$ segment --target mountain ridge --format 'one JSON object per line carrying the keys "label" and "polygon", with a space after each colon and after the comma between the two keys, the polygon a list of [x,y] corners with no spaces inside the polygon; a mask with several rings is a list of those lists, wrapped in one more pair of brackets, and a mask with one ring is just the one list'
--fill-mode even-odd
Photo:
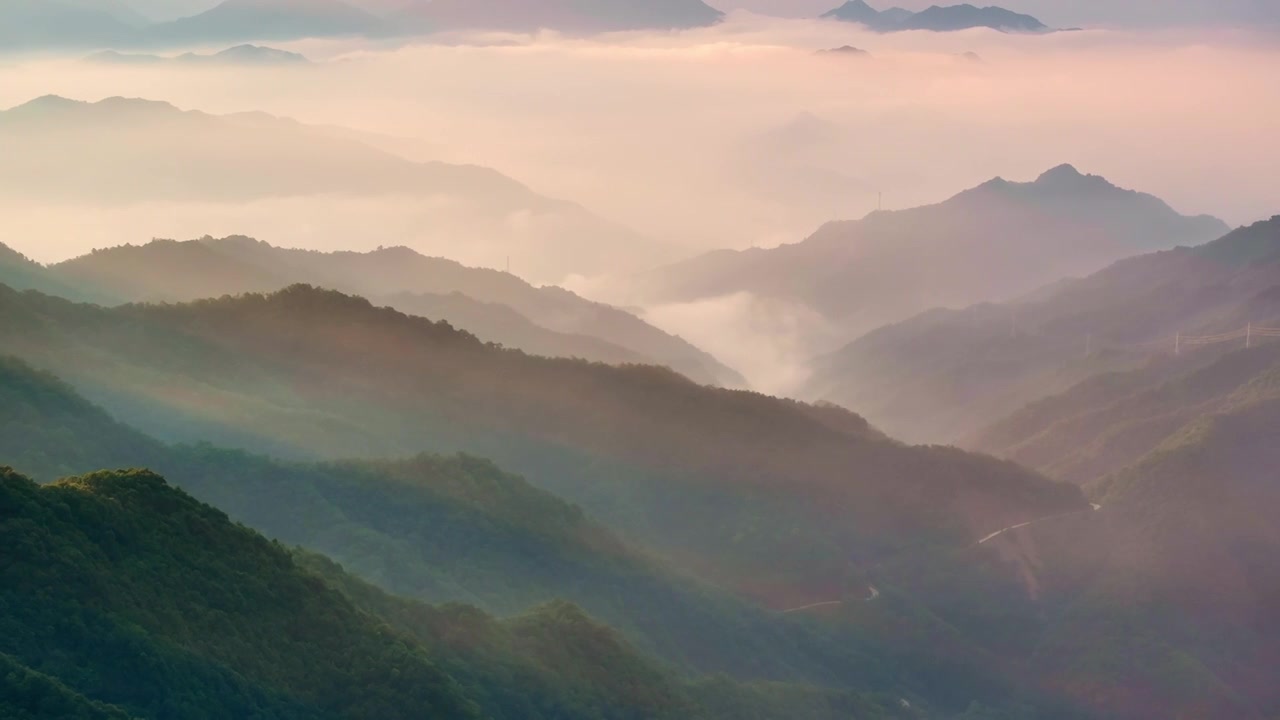
{"label": "mountain ridge", "polygon": [[1246,326],[1280,316],[1280,305],[1272,289],[1280,280],[1280,220],[1274,219],[1232,231],[1204,245],[1169,249],[1126,258],[1083,278],[1055,283],[1018,299],[951,310],[933,310],[867,334],[832,357],[836,369],[849,378],[874,375],[879,383],[851,400],[884,429],[913,437],[954,441],[1003,453],[1011,447],[994,423],[1003,422],[1015,438],[1068,408],[1065,403],[1044,414],[1027,404],[1065,392],[1097,375],[1092,391],[1087,384],[1081,390],[1104,399],[1121,389],[1107,385],[1107,373],[1125,373],[1155,363],[1147,377],[1157,377],[1161,367],[1171,370],[1217,356],[1213,345],[1176,357],[1179,335],[1211,335],[1240,330],[1239,344],[1221,347],[1244,347]]}
{"label": "mountain ridge", "polygon": [[1070,166],[1059,166],[1026,183],[995,178],[936,204],[903,210],[875,211],[858,220],[828,222],[801,242],[765,249],[714,251],[635,278],[635,295],[652,304],[686,303],[746,293],[761,301],[815,312],[822,321],[816,329],[801,328],[800,345],[813,359],[810,383],[792,391],[802,397],[828,400],[851,407],[865,407],[839,368],[838,350],[867,333],[937,307],[959,307],[1017,297],[1067,276],[1088,274],[1135,253],[1213,240],[1228,230],[1222,222],[1205,216],[1182,216],[1156,197],[1115,186],[1100,177],[1083,175]]}
{"label": "mountain ridge", "polygon": [[711,25],[723,18],[723,13],[700,0],[665,0],[647,3],[631,3],[614,0],[593,0],[585,1],[551,0],[536,6],[508,0],[409,0],[403,9],[390,17],[398,24],[430,30],[456,30],[479,29],[529,32],[546,29],[571,32],[580,31],[590,32],[647,29],[683,29]]}
{"label": "mountain ridge", "polygon": [[[685,705],[729,706],[707,720],[741,717],[774,718],[878,717],[905,696],[921,708],[936,701],[956,713],[974,696],[998,704],[1019,693],[981,672],[931,656],[928,646],[905,650],[853,629],[817,626],[800,617],[766,611],[656,567],[648,556],[625,546],[574,508],[475,458],[422,456],[405,460],[318,464],[284,463],[208,446],[166,446],[118,423],[53,377],[0,357],[0,457],[38,471],[44,480],[83,472],[83,467],[143,464],[159,470],[178,489],[287,546],[302,546],[290,553],[295,563],[324,579],[360,609],[424,644],[438,664],[491,712],[496,704],[514,703],[510,720],[541,717],[535,708],[561,707],[555,718],[573,718],[554,689],[573,679],[580,658],[597,656],[579,645],[577,628],[612,650],[608,675],[591,675],[593,690],[578,687],[577,693],[628,692],[615,685],[639,659],[625,645],[660,659],[692,684],[669,691]],[[504,624],[535,632],[536,645],[502,643]],[[527,655],[556,658],[539,682],[528,676]],[[498,621],[471,607],[422,604],[461,601],[513,620]],[[963,688],[960,701],[933,687],[943,681]],[[529,622],[550,613],[552,634]],[[639,698],[613,707],[618,713],[646,702]],[[492,674],[488,666],[497,659],[506,673]],[[613,630],[598,626],[594,617],[609,621]]]}
{"label": "mountain ridge", "polygon": [[[912,448],[890,441],[849,412],[698,385],[668,370],[546,359],[491,348],[449,326],[403,315],[336,292],[298,286],[269,296],[252,295],[180,305],[92,308],[31,294],[0,293],[0,333],[10,353],[55,371],[126,421],[169,440],[202,440],[294,457],[386,456],[438,450],[488,456],[543,488],[581,505],[611,528],[690,572],[780,607],[795,606],[858,578],[849,563],[870,563],[911,543],[965,544],[997,528],[1086,504],[1078,491],[1001,462],[947,448]],[[148,353],[127,340],[147,336]],[[796,535],[778,534],[778,524],[795,528]]]}
{"label": "mountain ridge", "polygon": [[[144,470],[102,471],[42,486],[0,467],[0,534],[9,548],[0,593],[6,608],[0,645],[2,707],[31,698],[46,704],[33,708],[32,717],[49,717],[56,701],[95,718],[168,717],[183,720],[227,716],[299,720],[402,718],[628,720],[636,718],[713,720],[716,703],[753,698],[771,702],[769,694],[729,681],[718,698],[637,652],[625,640],[568,603],[554,602],[503,621],[463,606],[435,607],[387,595],[354,579],[326,559],[286,550]],[[877,704],[858,695],[801,686],[785,686],[829,709],[815,717],[835,719],[841,702],[855,702],[874,712]],[[781,704],[763,717],[782,720]]]}
{"label": "mountain ridge", "polygon": [[[819,663],[822,653],[786,652],[780,646],[804,637],[763,611],[659,567],[645,553],[627,545],[578,509],[477,457],[420,455],[402,460],[289,463],[206,445],[167,445],[117,421],[59,379],[16,360],[0,357],[0,458],[45,482],[83,473],[94,467],[148,467],[165,474],[182,490],[227,512],[233,519],[282,542],[321,552],[386,590],[431,603],[466,602],[506,617],[557,599],[571,599],[623,632],[631,641],[687,672],[727,672],[739,677],[829,680]],[[737,635],[742,624],[756,628],[748,636]],[[743,647],[736,657],[727,648]]]}
{"label": "mountain ridge", "polygon": [[536,5],[505,0],[460,1],[452,0],[407,0],[384,3],[352,2],[336,0],[225,0],[192,14],[155,22],[123,6],[98,7],[90,0],[9,0],[0,12],[0,48],[17,50],[159,48],[221,43],[243,43],[350,37],[374,39],[401,38],[444,32],[487,30],[530,32],[545,30],[567,33],[591,33],[634,30],[671,30],[702,27],[718,23],[724,14],[701,0],[661,0],[639,4],[616,0],[550,0]]}
{"label": "mountain ridge", "polygon": [[[129,207],[139,203],[169,203],[184,212],[188,204],[208,205],[235,226],[245,222],[241,208],[250,202],[299,204],[311,201],[369,212],[368,204],[376,201],[400,229],[383,232],[388,245],[422,240],[412,229],[429,222],[437,234],[450,237],[471,264],[491,264],[495,258],[513,258],[527,276],[544,283],[562,281],[572,273],[590,277],[622,267],[642,266],[670,255],[666,243],[647,239],[572,202],[545,196],[497,170],[471,164],[412,161],[355,132],[307,124],[262,113],[213,114],[181,109],[162,101],[114,97],[91,103],[45,96],[0,113],[0,152],[8,160],[0,169],[0,191],[15,199],[53,206]],[[333,232],[318,227],[302,231],[316,245],[340,243]],[[208,222],[203,211],[189,225]]]}
{"label": "mountain ridge", "polygon": [[[242,235],[180,242],[167,240],[100,250],[53,266],[49,274],[82,287],[95,288],[99,295],[133,301],[185,301],[251,292],[272,292],[300,282],[362,294],[406,312],[449,321],[483,339],[538,354],[611,362],[638,362],[669,366],[699,382],[736,387],[746,384],[742,377],[708,354],[622,310],[589,301],[566,290],[550,286],[537,287],[508,273],[471,267],[443,258],[429,257],[403,246],[387,247],[365,253],[342,251],[328,253],[276,247]],[[466,300],[447,300],[458,293]]]}
{"label": "mountain ridge", "polygon": [[365,36],[385,34],[388,29],[382,20],[342,0],[224,0],[212,8],[198,14],[149,26],[142,31],[142,43],[166,46],[227,41],[232,42],[293,40],[312,37]]}
{"label": "mountain ridge", "polygon": [[1040,33],[1051,31],[1049,27],[1034,17],[1014,12],[998,6],[979,7],[967,4],[945,6],[933,5],[919,12],[912,12],[896,6],[880,12],[863,0],[849,0],[841,6],[823,14],[822,18],[859,23],[877,32],[896,32],[918,30],[937,32],[949,32],[977,28],[987,28],[1007,32]]}
{"label": "mountain ridge", "polygon": [[140,65],[153,65],[167,63],[206,64],[220,64],[254,66],[298,65],[309,64],[310,60],[300,54],[264,46],[248,44],[241,44],[210,54],[200,54],[188,52],[175,56],[165,56],[146,54],[133,54],[123,53],[113,50],[102,51],[84,58],[84,62],[111,64]]}

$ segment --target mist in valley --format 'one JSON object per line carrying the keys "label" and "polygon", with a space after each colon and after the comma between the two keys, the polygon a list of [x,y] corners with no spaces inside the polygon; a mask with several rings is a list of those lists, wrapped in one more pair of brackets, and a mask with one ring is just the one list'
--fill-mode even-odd
{"label": "mist in valley", "polygon": [[[764,248],[800,241],[829,221],[938,202],[996,176],[1027,181],[1061,162],[1156,195],[1187,214],[1211,213],[1235,225],[1270,215],[1280,158],[1270,122],[1280,108],[1272,71],[1279,51],[1268,34],[1236,30],[1094,31],[1022,37],[980,30],[943,34],[873,34],[850,24],[774,18],[737,10],[716,27],[659,33],[641,31],[581,37],[458,32],[428,41],[311,40],[274,44],[311,60],[297,66],[89,62],[82,57],[8,56],[0,106],[15,106],[48,94],[93,102],[109,97],[144,98],[219,116],[258,112],[299,121],[329,140],[299,150],[332,168],[332,182],[315,183],[313,170],[276,151],[270,136],[238,139],[235,152],[190,163],[199,180],[165,185],[153,158],[169,157],[180,166],[206,142],[197,131],[166,125],[104,134],[90,123],[0,138],[9,160],[0,216],[0,239],[39,261],[59,261],[96,248],[151,239],[246,234],[288,247],[364,250],[400,244],[479,267],[507,269],[536,283],[562,284],[597,299],[643,309],[652,321],[704,347],[741,348],[740,369],[762,391],[793,392],[808,373],[808,359],[852,339],[847,333],[773,331],[816,323],[805,311],[770,297],[705,298],[689,308],[641,293],[633,279],[644,272],[714,249]],[[388,180],[372,159],[366,171],[346,169],[355,142],[400,159],[488,167],[530,188],[538,202],[490,203],[467,193]],[[816,51],[846,45],[865,49],[868,56],[819,55]],[[56,180],[33,184],[42,169]],[[257,188],[246,178],[275,178]]]}
{"label": "mist in valley", "polygon": [[[860,217],[878,206],[899,209],[937,201],[996,176],[1025,180],[1063,162],[1162,197],[1184,213],[1212,212],[1234,225],[1267,216],[1275,163],[1266,120],[1280,101],[1269,74],[1277,49],[1266,35],[1221,31],[1133,34],[1103,31],[1026,37],[979,30],[948,34],[871,35],[852,25],[735,14],[714,28],[657,34],[617,33],[594,37],[456,35],[450,41],[382,47],[361,40],[278,43],[315,61],[302,67],[141,67],[84,63],[78,58],[7,58],[0,103],[8,108],[49,93],[90,102],[113,96],[151,99],[214,114],[264,112],[314,125],[335,125],[373,134],[408,158],[490,166],[549,197],[568,200],[641,233],[653,244],[674,245],[678,256],[724,247],[768,246],[801,240],[825,221]],[[107,240],[136,239],[136,226],[112,235],[93,238],[52,227],[20,244],[41,260],[63,259]],[[847,44],[868,50],[871,58],[819,57],[815,51]],[[333,241],[313,231],[300,230],[289,244]],[[192,220],[181,236],[203,235],[206,216]],[[381,244],[416,240],[405,232],[389,231]],[[500,268],[503,255],[495,252],[481,264]],[[453,249],[437,239],[430,246],[443,252]]]}
{"label": "mist in valley", "polygon": [[806,0],[0,0],[0,547],[0,718],[56,717],[539,720],[1123,720],[1278,717],[1280,442],[1280,14],[1265,0],[1008,0],[1004,7]]}

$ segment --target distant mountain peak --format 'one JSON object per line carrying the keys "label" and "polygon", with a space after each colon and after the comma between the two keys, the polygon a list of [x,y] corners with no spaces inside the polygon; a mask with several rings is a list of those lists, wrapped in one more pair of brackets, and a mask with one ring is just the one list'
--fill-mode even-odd
{"label": "distant mountain peak", "polygon": [[1030,15],[1020,14],[998,6],[978,7],[968,3],[956,5],[933,5],[917,14],[896,6],[884,11],[878,11],[863,0],[849,0],[841,6],[824,14],[823,18],[860,23],[877,32],[891,32],[909,30],[922,30],[943,32],[985,27],[1005,32],[1044,32],[1050,30],[1046,25]]}
{"label": "distant mountain peak", "polygon": [[1031,185],[1035,187],[1054,192],[1093,191],[1106,191],[1125,192],[1105,177],[1098,175],[1083,173],[1071,164],[1064,164],[1055,167],[1041,174]]}
{"label": "distant mountain peak", "polygon": [[819,50],[817,54],[825,56],[833,56],[856,57],[861,58],[870,56],[869,52],[863,49],[849,45],[844,45],[835,48]]}
{"label": "distant mountain peak", "polygon": [[873,12],[878,14],[879,11],[876,10],[863,0],[849,0],[841,6],[827,13],[829,15],[860,13]]}
{"label": "distant mountain peak", "polygon": [[1083,173],[1071,164],[1063,164],[1054,167],[1040,174],[1033,182],[1014,182],[998,176],[970,190],[960,193],[960,197],[972,192],[986,190],[1006,190],[1022,188],[1031,188],[1052,193],[1065,192],[1087,188],[1119,188],[1102,176]]}
{"label": "distant mountain peak", "polygon": [[940,31],[949,31],[983,27],[1004,31],[1021,32],[1044,32],[1050,28],[1033,16],[1017,13],[998,6],[978,7],[968,3],[959,5],[945,6],[934,5],[923,11],[912,16],[901,25],[902,29],[910,29]]}
{"label": "distant mountain peak", "polygon": [[116,109],[130,109],[164,111],[178,111],[177,107],[165,101],[152,100],[136,97],[112,96],[101,100],[96,103],[89,103],[90,105],[109,110]]}
{"label": "distant mountain peak", "polygon": [[250,44],[240,44],[217,53],[212,58],[243,62],[308,63],[308,59],[303,55],[270,47]]}
{"label": "distant mountain peak", "polygon": [[1061,179],[1077,179],[1085,176],[1073,165],[1068,163],[1064,163],[1048,170],[1040,175],[1036,182],[1049,182]]}
{"label": "distant mountain peak", "polygon": [[206,235],[198,239],[200,243],[210,246],[243,247],[258,248],[270,248],[273,247],[264,241],[251,237],[243,235],[232,235],[220,238],[215,238],[209,235]]}
{"label": "distant mountain peak", "polygon": [[10,111],[46,111],[67,109],[89,104],[83,101],[74,100],[53,94],[48,94],[10,108]]}
{"label": "distant mountain peak", "polygon": [[1076,167],[1070,164],[1062,164],[1043,173],[1034,181],[1034,185],[1051,188],[1070,188],[1091,185],[1100,185],[1113,186],[1104,177],[1080,172]]}
{"label": "distant mountain peak", "polygon": [[17,263],[26,265],[28,264],[33,265],[36,264],[23,254],[1,242],[0,244],[0,263]]}
{"label": "distant mountain peak", "polygon": [[112,97],[93,102],[75,100],[53,95],[48,95],[5,110],[0,110],[0,122],[9,121],[34,128],[43,127],[45,123],[86,123],[144,119],[181,115],[183,111],[168,103],[134,98]]}
{"label": "distant mountain peak", "polygon": [[881,13],[863,0],[849,0],[842,5],[822,15],[823,18],[831,18],[846,21],[859,22],[870,25],[881,20]]}
{"label": "distant mountain peak", "polygon": [[117,96],[107,98],[94,102],[71,99],[52,94],[40,97],[11,108],[8,112],[21,111],[37,111],[42,112],[83,110],[94,108],[109,110],[124,108],[143,108],[159,110],[179,110],[175,106],[167,102]]}

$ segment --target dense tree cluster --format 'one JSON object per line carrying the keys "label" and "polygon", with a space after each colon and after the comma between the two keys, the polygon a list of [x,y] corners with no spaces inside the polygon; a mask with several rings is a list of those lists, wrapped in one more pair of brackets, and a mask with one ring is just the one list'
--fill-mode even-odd
{"label": "dense tree cluster", "polygon": [[[434,607],[390,596],[349,576],[329,560],[304,554],[299,565],[286,549],[238,525],[147,471],[107,472],[63,480],[44,488],[8,470],[0,471],[0,540],[7,550],[0,572],[0,677],[5,693],[0,705],[31,717],[140,718],[492,718],[496,720],[622,720],[710,718],[691,685],[639,654],[617,634],[568,603],[555,602],[504,622],[465,606]],[[842,718],[835,693],[796,686],[784,691],[828,706],[830,712],[810,717]],[[869,699],[861,703],[866,719],[889,716]],[[728,682],[720,694],[757,693]]]}

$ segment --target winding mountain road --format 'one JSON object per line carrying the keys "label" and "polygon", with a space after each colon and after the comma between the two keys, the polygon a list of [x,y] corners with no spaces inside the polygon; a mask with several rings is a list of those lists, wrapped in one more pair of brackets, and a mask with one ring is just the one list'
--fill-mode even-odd
{"label": "winding mountain road", "polygon": [[845,601],[837,600],[835,601],[826,601],[803,606],[783,611],[783,614],[791,614],[824,607],[843,605]]}
{"label": "winding mountain road", "polygon": [[[985,544],[1007,533],[1031,526],[1045,521],[1076,514],[1084,510],[1041,518],[1005,528],[992,533],[976,542],[973,547]],[[831,600],[806,605],[782,611],[783,614],[793,614],[821,608],[842,605],[849,601],[843,600]],[[863,602],[871,602],[880,598],[881,592],[874,586],[868,586],[869,595]],[[1091,506],[1091,512],[1096,512],[1101,510],[1103,506],[1094,502]]]}
{"label": "winding mountain road", "polygon": [[[995,532],[979,540],[974,546],[982,545],[1009,532],[1031,526],[1045,521],[1077,514],[1085,511],[1076,511],[1046,517],[1002,529]],[[1092,512],[1096,512],[1102,509],[1102,505],[1094,503],[1091,504]]]}
{"label": "winding mountain road", "polygon": [[[842,605],[849,601],[843,600],[834,600],[815,603],[783,611],[783,614],[791,614],[826,607]],[[871,602],[878,599],[882,593],[874,586],[868,586],[869,595],[863,602]]]}

